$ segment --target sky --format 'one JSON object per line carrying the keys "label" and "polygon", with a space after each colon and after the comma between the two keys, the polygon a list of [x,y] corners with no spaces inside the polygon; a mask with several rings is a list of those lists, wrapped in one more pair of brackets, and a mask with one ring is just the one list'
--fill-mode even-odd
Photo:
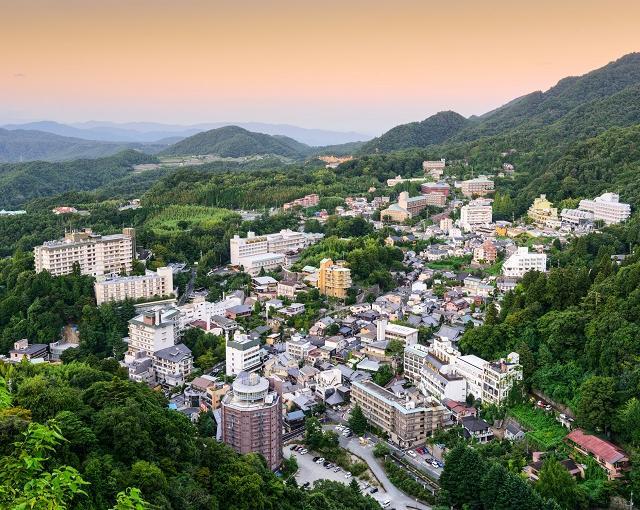
{"label": "sky", "polygon": [[225,121],[256,121],[377,134],[397,124],[422,119],[438,111],[452,109],[464,115],[481,114],[528,92],[547,89],[565,76],[582,74],[640,48],[640,1],[636,0],[499,0],[351,0],[0,0],[0,124],[48,119],[61,122],[104,121],[148,121],[184,124]]}

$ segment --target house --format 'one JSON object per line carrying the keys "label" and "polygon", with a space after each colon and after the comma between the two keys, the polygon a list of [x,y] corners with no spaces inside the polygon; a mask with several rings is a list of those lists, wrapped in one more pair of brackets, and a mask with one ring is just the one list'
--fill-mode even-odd
{"label": "house", "polygon": [[507,424],[505,428],[504,438],[510,441],[519,441],[525,438],[525,433],[519,425],[519,424],[511,420]]}
{"label": "house", "polygon": [[247,305],[237,305],[226,310],[225,314],[227,318],[234,320],[243,317],[247,317],[251,315],[252,311],[252,307]]}
{"label": "house", "polygon": [[596,461],[606,472],[610,480],[621,478],[630,467],[629,457],[621,448],[610,442],[593,435],[586,434],[582,429],[575,429],[565,437],[565,441],[577,451],[582,454],[593,457]]}
{"label": "house", "polygon": [[14,343],[14,349],[9,351],[10,361],[17,362],[24,360],[31,362],[38,360],[47,361],[49,357],[48,346],[47,344],[29,344],[27,339],[23,339]]}
{"label": "house", "polygon": [[484,420],[475,416],[466,416],[461,419],[461,425],[462,423],[464,437],[468,439],[474,439],[481,443],[485,443],[493,439],[493,432],[489,424]]}
{"label": "house", "polygon": [[443,404],[451,413],[452,421],[459,423],[461,419],[467,416],[477,416],[477,410],[475,407],[469,406],[464,403],[455,401],[448,398],[443,398]]}
{"label": "house", "polygon": [[[533,461],[523,469],[524,472],[532,483],[538,481],[540,472],[544,463],[542,452],[533,452]],[[584,478],[584,471],[583,467],[572,459],[566,459],[561,461],[560,462],[561,466],[565,468],[573,478]]]}

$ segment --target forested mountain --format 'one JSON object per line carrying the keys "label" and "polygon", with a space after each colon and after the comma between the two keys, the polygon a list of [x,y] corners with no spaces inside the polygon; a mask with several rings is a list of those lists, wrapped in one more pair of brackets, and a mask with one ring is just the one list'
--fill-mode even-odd
{"label": "forested mountain", "polygon": [[155,153],[166,146],[162,144],[122,143],[94,141],[62,136],[42,131],[28,130],[9,130],[0,128],[0,162],[39,161],[66,161],[84,158],[98,158],[113,155],[127,149],[134,149],[143,150],[148,153]]}
{"label": "forested mountain", "polygon": [[194,135],[179,142],[162,151],[161,155],[196,155],[213,154],[226,157],[238,157],[254,155],[263,155],[272,154],[292,158],[300,158],[309,153],[309,147],[288,137],[270,135],[252,132],[236,126],[227,126]]}
{"label": "forested mountain", "polygon": [[97,159],[82,159],[66,162],[50,162],[38,161],[23,163],[10,163],[0,164],[0,208],[6,208],[17,207],[34,198],[53,195],[73,190],[81,191],[95,189],[107,184],[112,185],[119,179],[134,175],[133,164],[147,163],[156,161],[154,157],[132,150],[127,150],[116,155]]}
{"label": "forested mountain", "polygon": [[463,143],[472,144],[485,143],[523,150],[567,143],[578,139],[594,136],[612,127],[626,127],[640,122],[640,53],[632,53],[582,76],[564,78],[546,92],[537,91],[516,99],[497,109],[480,116],[465,120],[453,112],[442,112],[431,117],[422,122],[400,125],[364,145],[362,152],[389,151],[442,144],[446,145]]}
{"label": "forested mountain", "polygon": [[363,153],[386,152],[414,147],[424,147],[442,143],[448,140],[461,130],[466,124],[467,120],[458,113],[451,111],[444,111],[431,116],[422,121],[397,126],[380,136],[364,144],[360,152]]}

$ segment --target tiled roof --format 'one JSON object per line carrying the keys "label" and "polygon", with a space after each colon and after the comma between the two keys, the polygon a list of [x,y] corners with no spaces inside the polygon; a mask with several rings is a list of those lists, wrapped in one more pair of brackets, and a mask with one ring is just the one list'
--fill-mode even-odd
{"label": "tiled roof", "polygon": [[565,437],[586,451],[593,454],[609,463],[613,464],[622,460],[628,460],[625,452],[612,443],[611,443],[596,436],[585,434],[583,430],[579,429],[575,429]]}

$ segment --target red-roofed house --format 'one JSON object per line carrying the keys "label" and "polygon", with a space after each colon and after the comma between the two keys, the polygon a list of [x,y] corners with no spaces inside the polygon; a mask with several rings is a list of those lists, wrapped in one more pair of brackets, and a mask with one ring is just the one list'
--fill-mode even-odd
{"label": "red-roofed house", "polygon": [[566,436],[565,440],[578,451],[583,454],[592,456],[607,473],[610,480],[622,477],[624,471],[629,469],[629,459],[626,453],[622,449],[610,442],[593,435],[586,434],[582,429],[575,429]]}

